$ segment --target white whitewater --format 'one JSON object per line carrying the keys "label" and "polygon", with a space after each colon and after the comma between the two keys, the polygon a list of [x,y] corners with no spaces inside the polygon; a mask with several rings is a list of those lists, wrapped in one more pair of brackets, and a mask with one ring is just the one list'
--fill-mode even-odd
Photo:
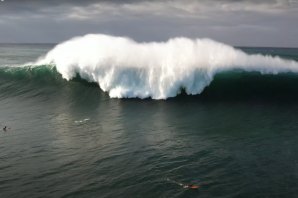
{"label": "white whitewater", "polygon": [[234,69],[241,69],[245,71],[256,71],[268,74],[276,74],[282,72],[298,72],[298,63],[295,61],[282,59],[278,57],[264,56],[259,54],[253,55],[249,55],[228,45],[208,39],[173,38],[165,42],[160,42],[138,43],[128,38],[97,34],[99,35],[92,34],[81,37],[77,37],[58,45],[53,49],[44,57],[40,58],[34,65],[53,64],[65,79],[69,80],[79,74],[81,78],[85,79],[90,82],[97,82],[102,90],[109,93],[110,97],[121,98],[130,98],[135,97],[142,98],[165,99],[169,97],[173,97],[180,93],[182,87],[188,94],[198,94],[202,92],[205,87],[209,85],[212,80],[214,75],[219,72]]}

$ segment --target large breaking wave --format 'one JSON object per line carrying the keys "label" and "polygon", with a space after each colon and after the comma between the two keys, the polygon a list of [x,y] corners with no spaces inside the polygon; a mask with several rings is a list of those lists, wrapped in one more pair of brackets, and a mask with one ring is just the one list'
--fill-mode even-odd
{"label": "large breaking wave", "polygon": [[208,39],[201,39],[175,38],[171,39],[166,42],[159,42],[139,43],[129,38],[90,34],[82,37],[78,37],[65,42],[58,45],[45,56],[39,59],[34,65],[43,65],[54,64],[57,70],[65,79],[70,80],[78,75],[85,80],[98,83],[102,90],[109,93],[110,97],[121,98],[130,98],[134,97],[143,98],[164,99],[175,96],[183,90],[188,94],[200,94],[210,83],[215,75],[220,72],[238,69],[245,71],[255,71],[264,74],[277,74],[283,72],[298,72],[298,63],[293,60],[286,60],[279,57],[266,56],[258,54],[254,55],[249,55],[239,50],[225,44]]}

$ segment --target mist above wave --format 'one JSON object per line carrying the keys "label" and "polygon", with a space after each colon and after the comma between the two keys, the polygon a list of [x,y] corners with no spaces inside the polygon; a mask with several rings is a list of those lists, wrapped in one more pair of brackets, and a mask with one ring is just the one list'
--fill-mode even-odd
{"label": "mist above wave", "polygon": [[268,74],[276,74],[282,72],[298,72],[298,63],[292,60],[285,60],[278,57],[264,56],[259,54],[253,55],[249,55],[228,45],[207,39],[172,38],[165,42],[156,42],[140,43],[128,38],[97,34],[90,34],[82,37],[77,37],[62,43],[58,45],[35,63],[36,65],[55,64],[58,72],[62,74],[63,78],[69,80],[73,78],[78,74],[82,78],[90,82],[97,82],[102,90],[108,92],[110,97],[123,98],[130,98],[134,97],[145,98],[150,97],[154,99],[165,99],[169,97],[173,97],[180,93],[183,88],[187,94],[198,94],[202,92],[205,87],[209,85],[216,73],[227,70],[236,69],[241,69],[245,71],[256,71]]}

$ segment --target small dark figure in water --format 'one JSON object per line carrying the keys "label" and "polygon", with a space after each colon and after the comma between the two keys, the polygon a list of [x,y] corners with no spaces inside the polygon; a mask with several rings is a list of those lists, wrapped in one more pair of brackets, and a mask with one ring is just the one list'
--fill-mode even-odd
{"label": "small dark figure in water", "polygon": [[3,129],[3,131],[6,131],[7,130],[7,126],[6,125]]}

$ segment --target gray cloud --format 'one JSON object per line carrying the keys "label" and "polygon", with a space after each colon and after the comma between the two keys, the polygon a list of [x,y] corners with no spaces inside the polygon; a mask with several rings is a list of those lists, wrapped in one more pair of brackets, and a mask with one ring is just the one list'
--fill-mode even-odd
{"label": "gray cloud", "polygon": [[234,45],[282,46],[287,46],[298,47],[298,41],[296,37],[298,33],[297,20],[298,22],[298,4],[297,0],[202,0],[185,0],[181,1],[177,0],[154,1],[120,0],[104,0],[100,1],[90,0],[78,1],[80,0],[53,0],[49,1],[43,0],[28,0],[24,1],[12,0],[6,0],[0,3],[0,42],[59,42],[74,36],[90,33],[102,33],[132,37],[137,40],[145,41],[154,40],[164,40],[174,36],[203,37],[207,37]]}

